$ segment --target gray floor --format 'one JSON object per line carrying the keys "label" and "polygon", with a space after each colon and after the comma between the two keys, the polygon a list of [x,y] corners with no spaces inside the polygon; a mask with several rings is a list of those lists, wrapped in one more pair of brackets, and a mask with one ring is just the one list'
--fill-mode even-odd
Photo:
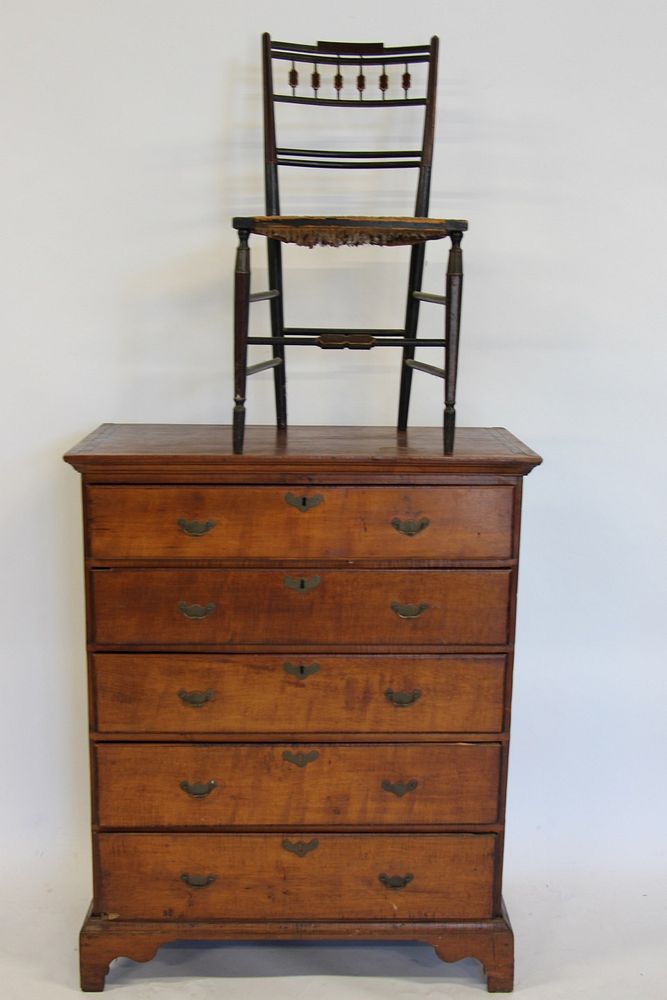
{"label": "gray floor", "polygon": [[[533,881],[506,876],[506,898],[517,941],[517,977],[515,994],[529,1000],[665,1000],[667,996],[667,879],[627,872],[580,873],[572,869]],[[427,946],[399,944],[221,944],[177,943],[163,947],[153,961],[142,965],[122,958],[112,964],[105,992],[133,1000],[153,998],[221,998],[228,1000],[300,1000],[306,998],[361,1000],[447,997],[462,1000],[486,993],[480,965],[474,959],[444,966]],[[32,865],[3,872],[2,932],[0,936],[0,996],[5,1000],[57,1000],[78,995],[76,935],[89,899],[87,859],[35,858]]]}

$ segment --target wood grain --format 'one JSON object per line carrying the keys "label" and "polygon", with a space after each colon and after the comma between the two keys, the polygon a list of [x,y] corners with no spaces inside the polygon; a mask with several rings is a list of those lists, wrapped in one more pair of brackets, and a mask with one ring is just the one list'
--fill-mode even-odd
{"label": "wood grain", "polygon": [[[301,920],[264,922],[260,920],[197,920],[123,920],[113,913],[109,916],[88,913],[80,934],[81,988],[87,991],[102,991],[110,962],[118,956],[126,956],[137,962],[149,961],[162,944],[178,940],[233,941],[237,940],[262,941],[270,930],[271,940],[292,941],[419,941],[431,945],[443,962],[452,963],[471,957],[479,960],[486,974],[489,992],[509,992],[513,984],[513,933],[505,910],[503,906],[496,917],[469,920],[421,921],[366,920],[362,923],[334,920],[325,921]],[[441,978],[446,981],[448,970],[443,968]],[[378,974],[383,971],[379,957]]]}
{"label": "wood grain", "polygon": [[[97,730],[102,733],[309,733],[497,733],[503,730],[503,709],[505,656],[465,656],[451,657],[323,655],[297,653],[270,655],[97,654],[91,656],[95,679]],[[178,693],[209,693],[211,698],[193,709]],[[398,708],[386,692],[398,697],[418,692],[412,703]],[[313,671],[302,677],[286,671],[286,667]]]}
{"label": "wood grain", "polygon": [[[143,645],[178,645],[309,644],[371,645],[412,644],[505,644],[508,638],[508,605],[511,574],[509,570],[411,570],[323,570],[318,574],[311,567],[304,571],[252,570],[93,570],[92,575],[94,614],[94,641],[98,644]],[[188,620],[179,609],[180,603],[214,606],[207,618]],[[428,606],[417,618],[403,619],[392,608],[392,604]],[[314,581],[320,579],[313,589],[299,593],[286,585],[285,579]]]}
{"label": "wood grain", "polygon": [[[312,841],[287,831],[286,836],[254,834],[99,834],[98,845],[103,873],[97,911],[115,913],[121,918],[180,920],[261,918],[267,921],[285,919],[405,919],[482,918],[492,916],[492,876],[496,838],[493,834],[393,835],[318,834],[316,848],[301,857],[286,850],[282,842]],[[385,888],[378,876],[414,876],[403,889]],[[206,888],[192,889],[181,879],[182,874],[215,878]]]}
{"label": "wood grain", "polygon": [[[244,455],[233,455],[231,429],[214,425],[102,425],[65,457],[84,477],[95,900],[81,932],[81,988],[100,991],[110,961],[119,955],[147,961],[164,941],[250,939],[422,940],[446,962],[474,955],[484,964],[490,992],[512,989],[514,939],[500,899],[522,477],[542,459],[502,428],[458,428],[454,454],[443,456],[441,428],[344,428],[247,428]],[[390,605],[428,605],[416,618],[399,618]],[[204,618],[186,618],[180,604],[207,609]],[[394,519],[422,527],[412,535],[396,531]]]}
{"label": "wood grain", "polygon": [[[292,559],[297,552],[300,559],[365,558],[400,559],[508,559],[511,555],[513,487],[421,487],[397,489],[389,487],[330,488],[218,487],[132,487],[95,486],[88,489],[87,504],[92,559],[188,558]],[[188,535],[182,525],[204,526],[202,535]],[[393,523],[403,528],[424,525],[413,535],[402,533]],[[303,510],[292,505],[302,499],[315,505]]]}
{"label": "wood grain", "polygon": [[362,474],[370,481],[377,475],[405,476],[409,484],[422,474],[524,476],[540,463],[542,458],[503,428],[457,428],[453,455],[442,454],[442,428],[433,427],[411,428],[400,434],[390,427],[291,427],[287,431],[265,426],[247,427],[243,455],[233,455],[231,426],[223,425],[144,424],[104,424],[64,455],[65,460],[90,479],[101,476],[108,481],[150,481],[154,477],[163,482],[208,482],[220,476],[222,482],[249,482],[255,474],[268,481],[277,476],[279,481],[288,482],[292,476],[311,475],[315,484],[333,473],[339,484]]}
{"label": "wood grain", "polygon": [[[401,743],[376,745],[194,745],[99,744],[95,753],[98,782],[98,816],[100,827],[121,828],[271,826],[364,825],[397,826],[428,824],[491,824],[497,819],[501,755],[500,744],[450,744],[425,746]],[[190,794],[181,787],[182,782],[211,789],[202,797]]]}

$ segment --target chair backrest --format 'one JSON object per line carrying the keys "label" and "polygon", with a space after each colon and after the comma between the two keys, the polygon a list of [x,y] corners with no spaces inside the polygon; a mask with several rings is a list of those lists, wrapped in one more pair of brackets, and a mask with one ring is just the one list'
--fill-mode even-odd
{"label": "chair backrest", "polygon": [[[309,168],[365,169],[410,168],[419,170],[414,215],[422,218],[428,214],[434,132],[437,82],[438,38],[434,36],[428,45],[387,47],[382,43],[318,42],[315,46],[273,41],[266,32],[263,37],[264,125],[266,215],[280,215],[278,168],[283,166]],[[424,116],[421,148],[409,150],[330,150],[281,147],[277,145],[275,107],[277,103],[364,109],[371,108],[424,107]],[[411,65],[427,64],[424,92],[414,96]],[[394,74],[399,74],[402,98],[386,98]],[[287,94],[274,88],[274,69],[285,77]]]}

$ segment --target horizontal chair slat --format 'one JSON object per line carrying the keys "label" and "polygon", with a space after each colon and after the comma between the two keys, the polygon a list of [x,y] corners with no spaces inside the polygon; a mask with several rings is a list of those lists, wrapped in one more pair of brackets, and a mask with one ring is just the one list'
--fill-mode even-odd
{"label": "horizontal chair slat", "polygon": [[309,328],[284,328],[283,333],[290,336],[315,336],[332,334],[355,335],[370,335],[376,337],[401,337],[405,336],[405,329],[395,329],[343,328]]}
{"label": "horizontal chair slat", "polygon": [[331,46],[340,46],[340,51],[349,50],[352,45],[355,52],[370,52],[377,53],[378,49],[391,55],[414,53],[425,53],[430,51],[431,45],[399,46],[386,46],[382,43],[360,43],[321,41],[314,45],[310,44],[283,42],[273,39],[270,44],[272,51],[292,50],[296,52],[311,52],[315,53],[330,50]]}
{"label": "horizontal chair slat", "polygon": [[[298,346],[322,346],[332,349],[336,349],[336,345],[327,344],[322,345],[317,337],[293,337],[248,337],[247,344],[264,345],[286,344]],[[401,347],[406,346],[445,347],[447,342],[443,339],[401,338],[374,338],[373,347]],[[347,344],[342,344],[341,347],[347,347]]]}
{"label": "horizontal chair slat", "polygon": [[343,107],[385,107],[424,106],[427,102],[426,98],[411,98],[391,100],[368,100],[330,99],[310,97],[306,98],[274,94],[273,98],[274,102],[324,106]]}
{"label": "horizontal chair slat", "polygon": [[313,54],[314,55],[299,53],[292,54],[288,51],[282,52],[272,52],[272,59],[276,60],[324,65],[343,66],[353,66],[358,67],[361,61],[364,66],[377,66],[412,64],[429,62],[430,55],[417,55],[393,56],[387,57],[380,55],[365,56],[362,52],[358,57],[344,56],[337,58],[336,56]]}
{"label": "horizontal chair slat", "polygon": [[347,158],[405,158],[414,157],[421,158],[422,154],[421,150],[361,151],[353,150],[316,150],[279,147],[275,152],[280,156],[294,156],[314,158],[334,158],[338,159]]}
{"label": "horizontal chair slat", "polygon": [[383,169],[406,168],[419,168],[421,163],[409,160],[405,161],[369,162],[349,162],[330,160],[320,160],[277,158],[277,166],[290,166],[312,168],[341,169]]}

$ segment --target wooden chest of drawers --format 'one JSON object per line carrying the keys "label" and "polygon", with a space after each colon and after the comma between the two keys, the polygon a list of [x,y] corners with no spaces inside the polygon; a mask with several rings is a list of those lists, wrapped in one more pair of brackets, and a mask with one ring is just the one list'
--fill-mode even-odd
{"label": "wooden chest of drawers", "polygon": [[513,937],[500,895],[522,479],[541,459],[501,429],[460,429],[454,455],[442,456],[439,429],[415,429],[397,440],[394,429],[370,428],[249,428],[244,456],[232,455],[230,429],[212,426],[104,425],[65,456],[83,474],[88,630],[94,872],[94,898],[81,933],[81,988],[101,991],[110,960],[121,955],[145,961],[165,942],[177,939],[403,939],[429,942],[446,962],[473,955],[483,963],[491,992],[513,988]]}

